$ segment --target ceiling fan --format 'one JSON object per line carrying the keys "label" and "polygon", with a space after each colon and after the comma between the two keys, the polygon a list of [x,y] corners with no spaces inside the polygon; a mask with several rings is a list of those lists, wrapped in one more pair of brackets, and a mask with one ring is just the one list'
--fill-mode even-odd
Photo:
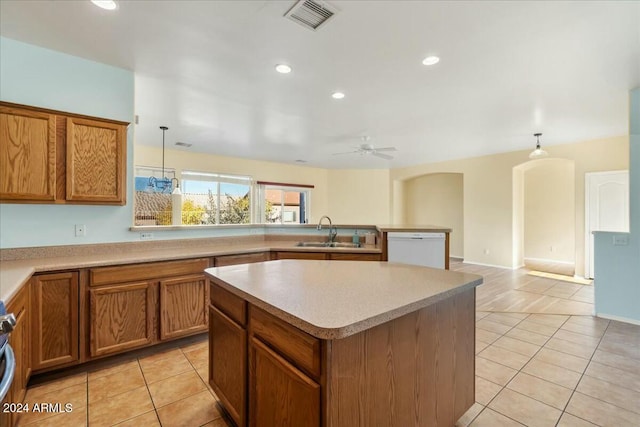
{"label": "ceiling fan", "polygon": [[364,142],[358,146],[355,151],[333,153],[333,155],[353,154],[368,155],[372,155],[381,158],[389,160],[393,159],[393,156],[386,154],[381,153],[384,152],[393,152],[397,151],[395,147],[389,147],[377,148],[368,142],[371,138],[367,136],[365,136],[360,139]]}

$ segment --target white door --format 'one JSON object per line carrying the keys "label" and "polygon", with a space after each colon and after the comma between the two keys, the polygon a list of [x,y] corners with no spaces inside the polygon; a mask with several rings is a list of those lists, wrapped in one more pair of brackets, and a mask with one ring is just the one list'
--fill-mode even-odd
{"label": "white door", "polygon": [[585,245],[586,250],[585,259],[585,277],[594,278],[594,240],[593,231],[600,231],[629,232],[629,171],[612,171],[606,172],[587,173],[585,185],[585,224],[586,228]]}

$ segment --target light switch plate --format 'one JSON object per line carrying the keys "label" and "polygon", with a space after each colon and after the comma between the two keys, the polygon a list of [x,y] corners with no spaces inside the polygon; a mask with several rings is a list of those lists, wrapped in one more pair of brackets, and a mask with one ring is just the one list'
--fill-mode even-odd
{"label": "light switch plate", "polygon": [[613,245],[616,246],[623,246],[628,245],[628,236],[626,235],[614,235],[613,238]]}

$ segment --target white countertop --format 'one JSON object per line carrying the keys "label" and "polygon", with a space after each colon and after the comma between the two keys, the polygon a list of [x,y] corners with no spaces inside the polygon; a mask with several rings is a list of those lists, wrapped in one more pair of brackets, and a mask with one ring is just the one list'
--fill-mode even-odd
{"label": "white countertop", "polygon": [[316,337],[324,339],[336,339],[346,337],[435,303],[464,290],[470,289],[481,284],[483,280],[479,275],[401,264],[382,262],[289,260],[278,260],[259,263],[210,268],[205,270],[214,282],[242,298],[306,332]]}

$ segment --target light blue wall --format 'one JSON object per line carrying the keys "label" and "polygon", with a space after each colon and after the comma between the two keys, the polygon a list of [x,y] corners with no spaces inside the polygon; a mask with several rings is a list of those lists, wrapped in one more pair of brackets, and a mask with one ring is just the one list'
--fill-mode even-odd
{"label": "light blue wall", "polygon": [[[630,215],[630,233],[613,233],[599,232],[595,233],[595,310],[597,314],[605,317],[625,319],[640,323],[640,88],[636,88],[630,92],[630,163],[629,167]],[[625,246],[613,246],[613,240],[615,236],[624,236],[628,237],[629,244]]]}

